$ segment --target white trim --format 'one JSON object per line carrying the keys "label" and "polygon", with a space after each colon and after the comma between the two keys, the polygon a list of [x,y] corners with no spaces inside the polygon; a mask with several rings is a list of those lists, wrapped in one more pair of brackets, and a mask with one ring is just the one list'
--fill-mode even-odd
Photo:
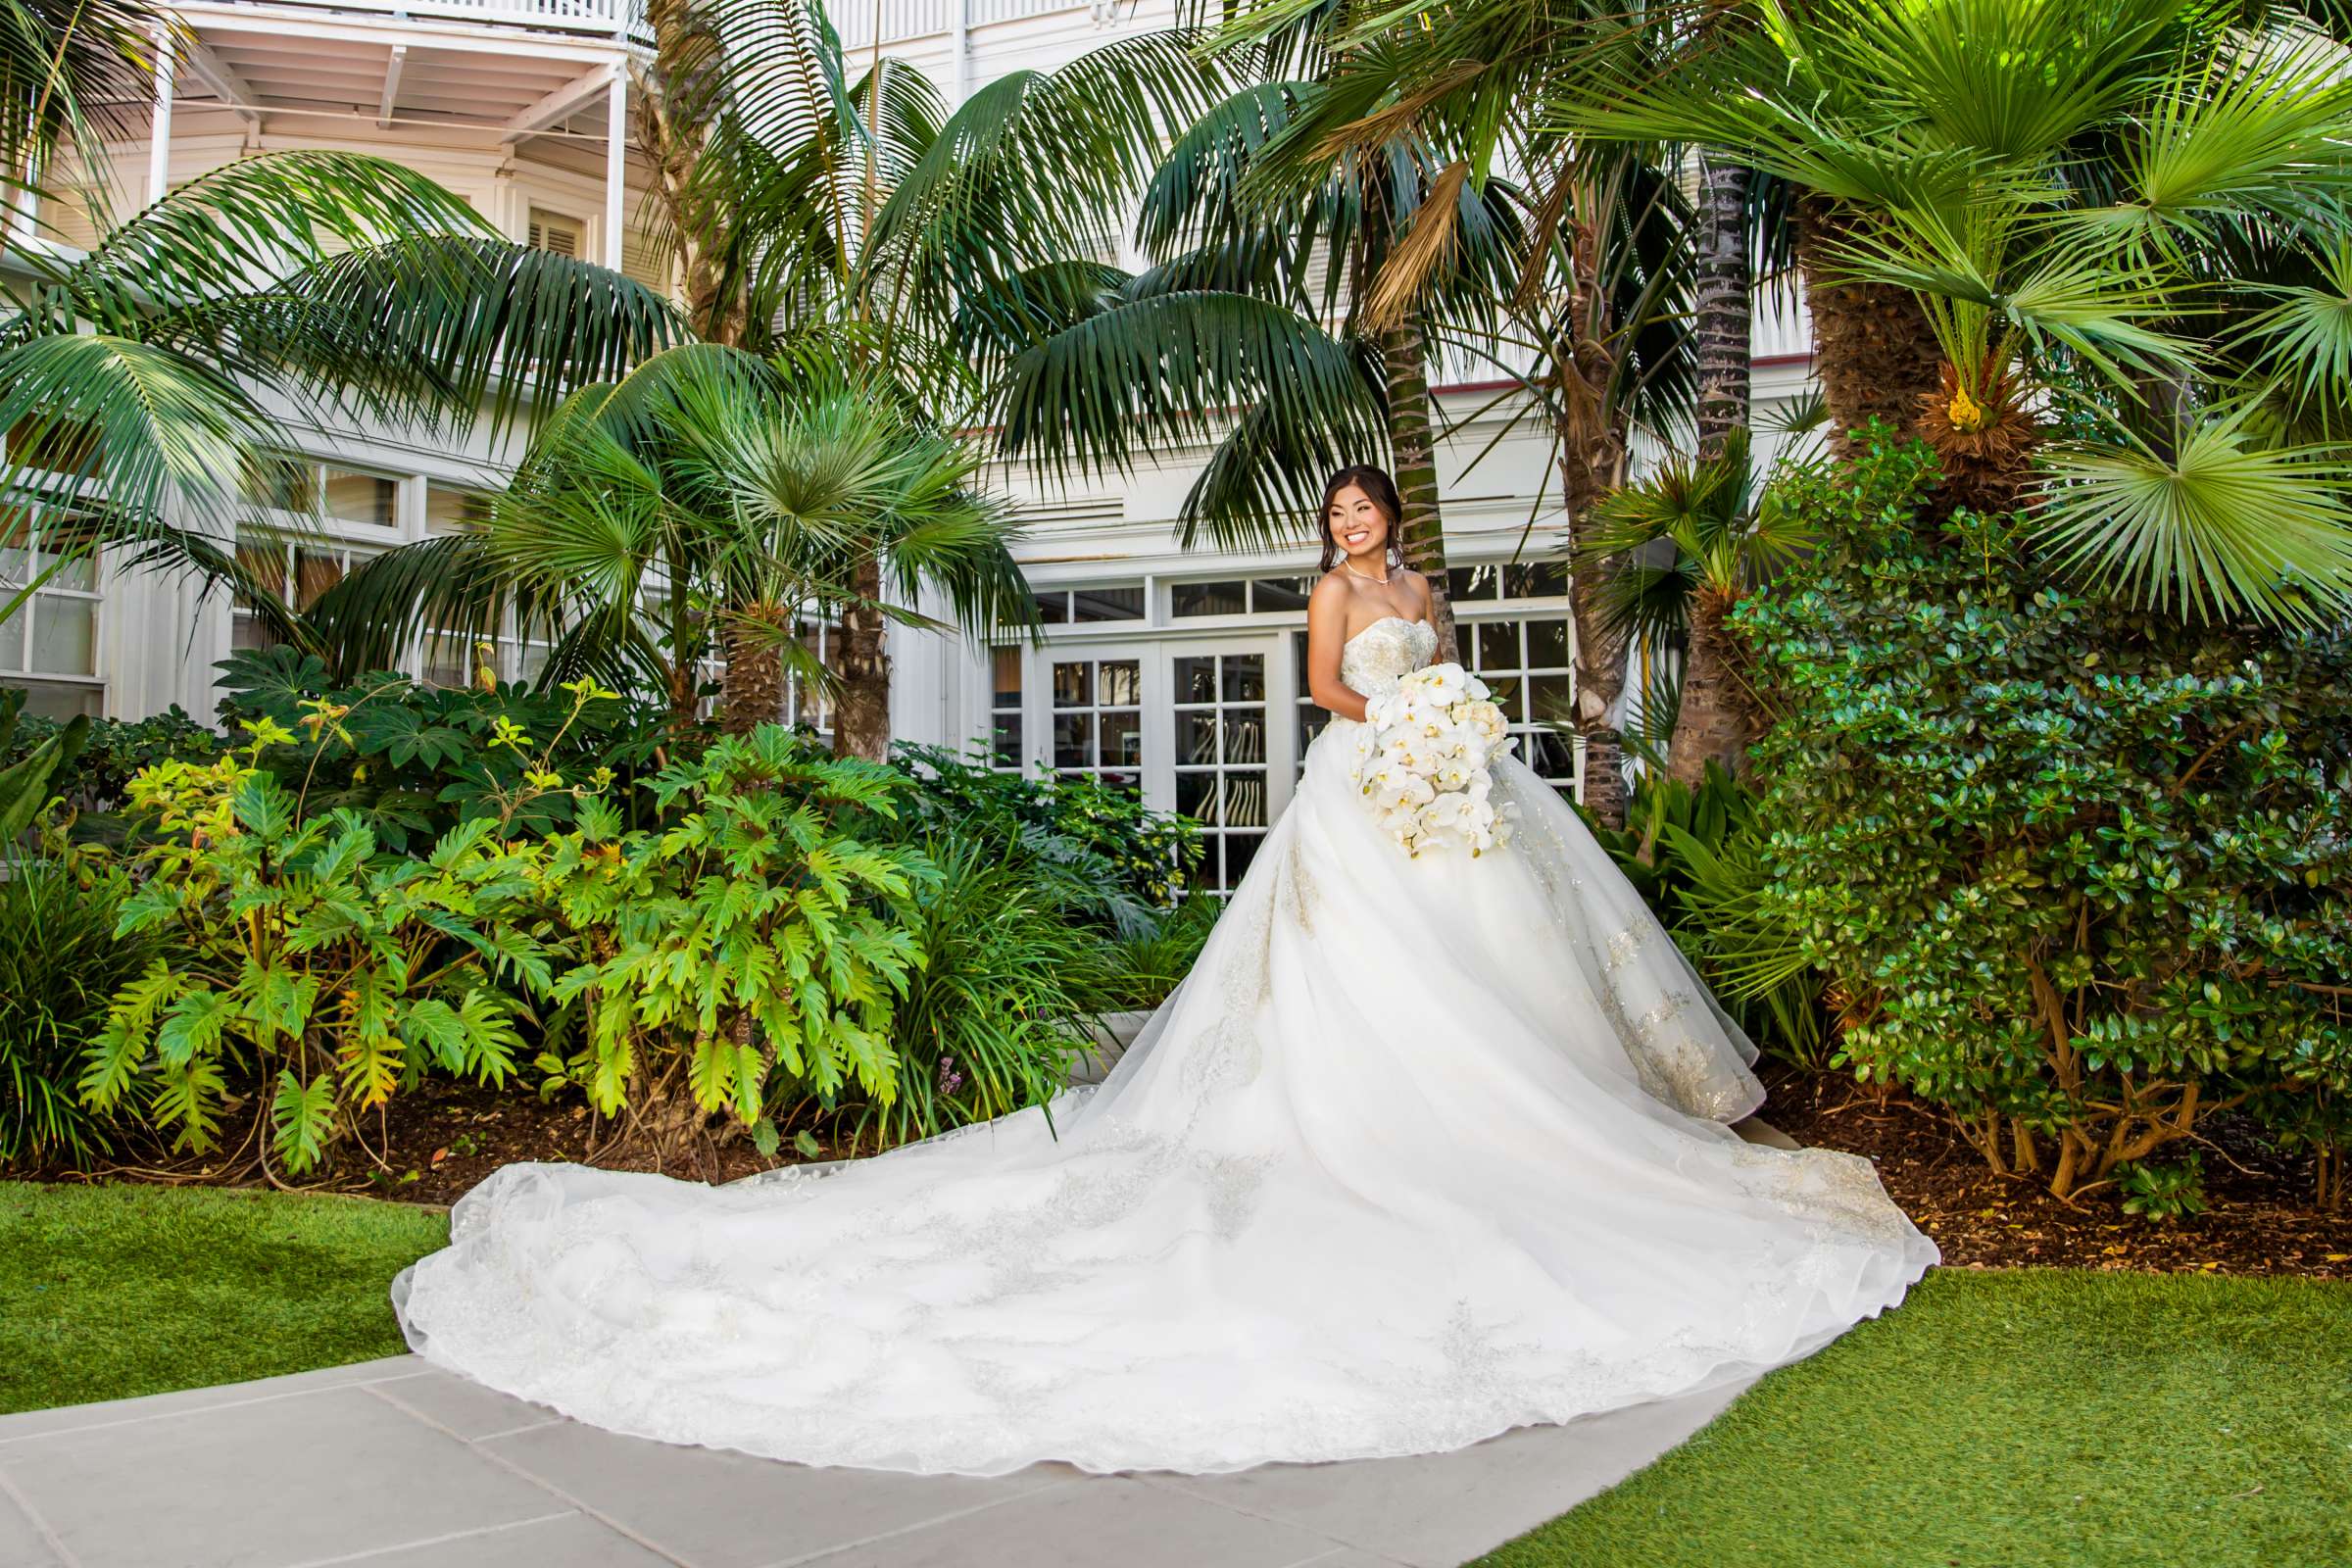
{"label": "white trim", "polygon": [[502,128],[501,143],[510,147],[588,107],[600,93],[622,79],[615,62],[608,61],[553,90],[512,117]]}
{"label": "white trim", "polygon": [[174,75],[175,35],[167,29],[158,33],[154,77],[154,111],[150,137],[147,205],[152,206],[170,193],[171,133]]}
{"label": "white trim", "polygon": [[394,44],[388,54],[376,123],[379,129],[391,128],[408,53],[407,44]]}
{"label": "white trim", "polygon": [[184,20],[206,31],[256,33],[281,39],[305,38],[384,46],[388,30],[414,45],[437,51],[517,56],[593,65],[611,61],[624,45],[615,39],[536,31],[521,24],[499,25],[429,23],[389,13],[376,20],[327,20],[332,14],[248,3],[244,0],[185,0],[177,9]]}
{"label": "white trim", "polygon": [[623,214],[626,179],[628,75],[616,69],[611,74],[608,101],[608,141],[604,189],[602,265],[616,273],[622,270],[624,255]]}

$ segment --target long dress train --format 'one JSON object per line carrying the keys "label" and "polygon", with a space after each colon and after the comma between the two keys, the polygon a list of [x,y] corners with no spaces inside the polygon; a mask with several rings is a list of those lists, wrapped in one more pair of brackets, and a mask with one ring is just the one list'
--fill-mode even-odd
{"label": "long dress train", "polygon": [[[1310,749],[1302,781],[1189,975],[1098,1090],[869,1157],[714,1186],[555,1163],[502,1168],[456,1205],[452,1245],[400,1276],[393,1297],[410,1344],[432,1362],[620,1433],[821,1464],[989,1476],[1052,1458],[1086,1469],[1204,1471],[1449,1449],[1503,1431],[1719,1385],[1802,1356],[1899,1299],[1937,1253],[1884,1195],[1867,1160],[1752,1147],[1729,1129],[1763,1098],[1740,1037],[1571,809],[1520,762],[1501,763],[1495,790],[1521,807],[1519,834],[1499,853],[1404,855],[1364,807],[1349,776],[1353,725],[1336,719]],[[1342,676],[1370,695],[1430,659],[1434,633],[1393,617],[1348,642]]]}

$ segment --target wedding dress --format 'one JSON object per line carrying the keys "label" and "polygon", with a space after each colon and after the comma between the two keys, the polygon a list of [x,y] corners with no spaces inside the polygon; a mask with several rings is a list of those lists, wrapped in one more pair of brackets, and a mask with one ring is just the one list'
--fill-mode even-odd
{"label": "wedding dress", "polygon": [[[557,1163],[506,1166],[456,1205],[451,1246],[401,1275],[393,1295],[409,1342],[422,1356],[488,1386],[618,1432],[817,1464],[989,1475],[1051,1459],[1087,1469],[1205,1471],[1451,1449],[1502,1431],[1724,1384],[1805,1355],[1898,1299],[1937,1255],[1856,1156],[1751,1147],[1729,1128],[1761,1102],[1752,1053],[1568,806],[1519,761],[1502,762],[1494,786],[1523,818],[1507,849],[1409,857],[1381,829],[1350,777],[1353,724],[1335,719],[1309,750],[1302,782],[1189,974],[1099,1089],[867,1158],[780,1171],[719,1187]],[[1343,680],[1373,696],[1432,658],[1428,625],[1390,617],[1348,642]]]}

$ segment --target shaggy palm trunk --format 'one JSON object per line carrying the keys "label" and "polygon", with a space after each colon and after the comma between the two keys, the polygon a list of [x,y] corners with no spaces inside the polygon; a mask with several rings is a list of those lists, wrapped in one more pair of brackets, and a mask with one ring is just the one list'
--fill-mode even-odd
{"label": "shaggy palm trunk", "polygon": [[731,238],[731,217],[696,181],[697,168],[708,141],[716,99],[710,82],[716,42],[708,24],[706,9],[695,0],[647,0],[646,19],[655,40],[654,60],[638,74],[640,142],[654,165],[654,191],[664,209],[687,321],[702,341],[731,345],[741,342],[747,320],[741,291],[724,287],[717,259]]}
{"label": "shaggy palm trunk", "polygon": [[763,723],[776,722],[782,710],[784,672],[779,640],[791,623],[788,615],[773,606],[756,605],[735,609],[724,632],[726,661],[721,689],[722,728],[730,735],[742,735]]}
{"label": "shaggy palm trunk", "polygon": [[1626,685],[1630,636],[1622,623],[1612,626],[1607,610],[1608,588],[1628,564],[1623,557],[1591,560],[1580,551],[1579,520],[1616,481],[1622,447],[1605,440],[1571,447],[1563,432],[1561,466],[1563,501],[1568,514],[1572,556],[1579,562],[1570,578],[1571,613],[1575,631],[1573,722],[1583,750],[1582,803],[1601,824],[1622,829],[1629,805],[1619,714]]}
{"label": "shaggy palm trunk", "polygon": [[880,609],[882,591],[880,560],[870,558],[858,566],[853,585],[856,601],[844,611],[838,629],[840,690],[834,712],[834,750],[837,756],[886,760],[891,735],[890,712],[891,668],[885,645],[886,622]]}
{"label": "shaggy palm trunk", "polygon": [[1941,356],[1926,315],[1911,291],[1886,284],[1838,280],[1836,250],[1848,225],[1827,198],[1807,193],[1797,202],[1797,243],[1813,335],[1813,366],[1832,418],[1831,447],[1839,458],[1854,450],[1849,433],[1875,417],[1901,431],[1911,431],[1924,397],[1938,387]]}
{"label": "shaggy palm trunk", "polygon": [[1437,633],[1441,658],[1458,658],[1454,619],[1450,607],[1446,553],[1434,448],[1435,439],[1426,368],[1426,342],[1417,320],[1409,320],[1379,335],[1386,384],[1386,416],[1396,480],[1402,508],[1398,530],[1398,549],[1405,565],[1427,577],[1432,595],[1432,621]]}
{"label": "shaggy palm trunk", "polygon": [[1728,772],[1737,773],[1744,763],[1746,750],[1755,735],[1754,706],[1741,669],[1740,647],[1726,619],[1737,599],[1721,588],[1703,584],[1694,594],[1690,608],[1687,649],[1681,682],[1680,705],[1669,753],[1669,776],[1695,790],[1703,783],[1709,761],[1718,763]]}
{"label": "shaggy palm trunk", "polygon": [[1702,158],[1699,165],[1701,208],[1693,295],[1697,451],[1703,458],[1718,455],[1731,431],[1749,421],[1752,344],[1752,272],[1747,220],[1749,171],[1737,166]]}

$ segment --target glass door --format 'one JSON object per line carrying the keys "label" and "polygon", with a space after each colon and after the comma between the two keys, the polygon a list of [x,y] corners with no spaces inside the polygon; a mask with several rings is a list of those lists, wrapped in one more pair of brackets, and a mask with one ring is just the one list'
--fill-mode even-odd
{"label": "glass door", "polygon": [[1200,880],[1210,889],[1225,893],[1241,882],[1279,808],[1287,802],[1293,773],[1286,757],[1277,769],[1275,751],[1289,751],[1287,717],[1269,698],[1275,687],[1275,639],[1263,637],[1169,647],[1164,655],[1170,675],[1170,772],[1173,808],[1201,823],[1205,847]]}

